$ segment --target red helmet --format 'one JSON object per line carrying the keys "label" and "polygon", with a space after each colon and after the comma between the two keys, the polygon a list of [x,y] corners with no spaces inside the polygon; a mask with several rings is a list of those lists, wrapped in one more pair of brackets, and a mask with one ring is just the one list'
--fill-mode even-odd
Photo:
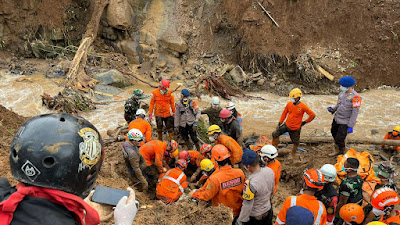
{"label": "red helmet", "polygon": [[176,166],[180,166],[184,171],[187,167],[187,162],[183,160],[179,160],[175,163]]}
{"label": "red helmet", "polygon": [[230,154],[228,150],[224,145],[218,144],[212,148],[212,157],[217,161],[222,161],[230,157]]}
{"label": "red helmet", "polygon": [[200,152],[203,156],[207,153],[211,151],[213,147],[211,146],[213,145],[207,144],[203,144],[200,148]]}
{"label": "red helmet", "polygon": [[232,115],[231,111],[228,109],[222,109],[220,113],[220,118],[222,118],[222,119],[231,117]]}
{"label": "red helmet", "polygon": [[303,175],[303,177],[305,181],[307,186],[311,188],[315,188],[321,190],[323,189],[325,182],[324,176],[321,171],[320,171],[316,169],[310,169],[306,171],[305,171]]}
{"label": "red helmet", "polygon": [[183,160],[188,161],[190,160],[190,156],[188,152],[187,151],[183,151],[179,153],[178,158],[179,160]]}
{"label": "red helmet", "polygon": [[166,91],[170,86],[170,81],[166,79],[162,79],[161,82],[160,88]]}

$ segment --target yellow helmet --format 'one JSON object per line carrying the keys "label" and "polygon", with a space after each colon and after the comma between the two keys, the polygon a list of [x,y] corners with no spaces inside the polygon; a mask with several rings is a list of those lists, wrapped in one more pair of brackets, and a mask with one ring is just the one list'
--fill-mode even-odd
{"label": "yellow helmet", "polygon": [[387,225],[385,223],[377,221],[373,221],[375,222],[371,222],[366,225]]}
{"label": "yellow helmet", "polygon": [[399,132],[400,132],[400,126],[394,126],[396,127],[392,130]]}
{"label": "yellow helmet", "polygon": [[211,125],[208,129],[208,135],[213,135],[214,133],[218,133],[222,132],[221,128],[217,125]]}
{"label": "yellow helmet", "polygon": [[301,97],[303,96],[302,91],[298,88],[293,89],[289,94],[289,97],[292,98],[296,98]]}
{"label": "yellow helmet", "polygon": [[208,172],[212,170],[214,167],[214,163],[209,159],[203,159],[200,164],[201,170]]}

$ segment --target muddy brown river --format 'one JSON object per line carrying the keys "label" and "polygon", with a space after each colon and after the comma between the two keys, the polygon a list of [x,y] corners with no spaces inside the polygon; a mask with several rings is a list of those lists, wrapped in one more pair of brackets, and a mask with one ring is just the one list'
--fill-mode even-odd
{"label": "muddy brown river", "polygon": [[[43,74],[39,74],[28,76],[5,75],[1,72],[0,89],[0,104],[22,116],[30,117],[45,113],[51,112],[42,106],[40,95],[44,92],[53,95],[57,93],[63,89],[57,85],[56,80],[52,79],[46,79]],[[385,132],[392,130],[395,125],[399,125],[400,105],[400,92],[393,90],[372,90],[361,93],[362,105],[358,119],[352,135],[356,137],[372,137],[371,130],[374,129],[378,131],[377,137],[384,136]],[[237,109],[243,116],[244,135],[253,133],[270,135],[276,126],[283,110],[289,98],[265,92],[250,93],[256,96],[262,97],[266,100],[245,100],[233,99]],[[320,135],[330,135],[330,125],[332,121],[332,115],[327,112],[326,108],[335,104],[338,96],[330,95],[307,95],[301,100],[305,103],[316,113],[316,118],[309,124],[303,126],[303,134]],[[80,114],[91,122],[99,129],[102,134],[106,133],[107,129],[112,129],[125,123],[123,116],[124,105],[124,101],[120,101],[111,103],[107,105],[99,105],[97,110]],[[138,88],[142,88],[148,96],[151,94],[152,88],[144,85],[134,85],[123,90],[120,96],[128,98],[134,89]],[[201,108],[208,106],[212,96],[202,96]],[[180,83],[174,82],[171,89]],[[224,107],[228,101],[222,100]]]}

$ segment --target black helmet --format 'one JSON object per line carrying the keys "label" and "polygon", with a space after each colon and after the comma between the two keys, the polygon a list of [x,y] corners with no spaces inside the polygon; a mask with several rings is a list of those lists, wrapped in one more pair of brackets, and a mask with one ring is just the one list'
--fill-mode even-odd
{"label": "black helmet", "polygon": [[60,190],[79,196],[83,198],[87,196],[95,183],[98,174],[104,157],[101,136],[95,127],[85,119],[68,114],[46,114],[32,118],[22,125],[14,137],[10,147],[10,165],[12,174],[15,179],[23,183]]}

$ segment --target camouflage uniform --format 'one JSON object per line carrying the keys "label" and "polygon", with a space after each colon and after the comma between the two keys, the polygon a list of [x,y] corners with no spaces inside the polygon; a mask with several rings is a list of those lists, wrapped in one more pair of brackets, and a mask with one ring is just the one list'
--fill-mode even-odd
{"label": "camouflage uniform", "polygon": [[131,97],[125,103],[124,115],[125,119],[128,123],[128,124],[132,121],[136,119],[136,112],[140,107],[141,101],[138,101],[138,100]]}
{"label": "camouflage uniform", "polygon": [[339,195],[342,195],[348,197],[346,204],[351,203],[360,203],[363,198],[362,191],[363,179],[358,175],[354,177],[346,177],[342,182],[340,185],[339,190]]}
{"label": "camouflage uniform", "polygon": [[207,114],[207,115],[209,118],[209,125],[214,125],[214,124],[219,126],[222,127],[223,125],[222,121],[220,119],[220,112],[222,109],[222,108],[218,106],[217,108],[209,107],[201,111],[201,114]]}

